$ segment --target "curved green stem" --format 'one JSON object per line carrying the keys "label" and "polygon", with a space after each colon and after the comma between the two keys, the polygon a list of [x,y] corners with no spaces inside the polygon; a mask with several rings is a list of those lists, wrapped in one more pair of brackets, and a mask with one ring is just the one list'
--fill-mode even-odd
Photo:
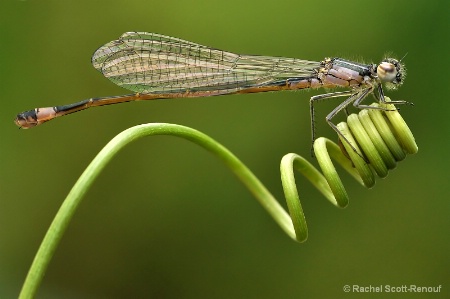
{"label": "curved green stem", "polygon": [[126,145],[142,137],[154,135],[171,135],[184,138],[197,144],[219,157],[239,178],[280,226],[290,237],[295,239],[295,233],[289,216],[272,195],[255,176],[239,159],[223,146],[208,136],[194,129],[174,124],[159,124],[155,123],[136,126],[128,129],[119,134],[106,145],[94,159],[80,177],[64,201],[45,236],[30,269],[19,298],[29,298],[33,297],[59,242],[82,199],[99,174],[114,156]]}
{"label": "curved green stem", "polygon": [[[352,145],[343,143],[351,160],[346,157],[338,146],[326,138],[318,138],[314,144],[315,153],[323,174],[303,158],[295,154],[288,154],[283,157],[280,168],[283,187],[288,205],[289,215],[252,172],[234,155],[230,151],[208,136],[194,129],[180,125],[159,123],[139,125],[125,130],[110,141],[93,160],[77,181],[63,203],[48,230],[30,268],[22,289],[19,298],[33,298],[42,280],[48,265],[71,219],[85,194],[103,169],[116,154],[129,143],[142,137],[156,135],[170,135],[183,138],[199,145],[215,155],[225,163],[244,184],[290,238],[303,243],[308,237],[307,227],[295,181],[294,169],[300,172],[334,205],[342,208],[348,205],[348,196],[330,158],[335,160],[357,180],[368,187],[373,187],[374,181],[372,167],[379,176],[387,176],[387,169],[392,169],[396,162],[405,157],[399,152],[416,153],[417,149],[413,136],[397,111],[384,111],[385,115],[391,112],[390,123],[387,123],[380,110],[362,110],[359,116],[350,115],[348,127],[345,123],[338,124],[338,128]],[[372,166],[368,165],[362,157],[367,156]],[[386,153],[392,150],[396,153]],[[372,130],[380,132],[375,134]]]}

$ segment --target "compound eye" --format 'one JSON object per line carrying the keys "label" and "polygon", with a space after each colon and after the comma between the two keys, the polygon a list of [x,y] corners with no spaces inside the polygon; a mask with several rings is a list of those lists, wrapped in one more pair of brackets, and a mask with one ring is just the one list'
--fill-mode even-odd
{"label": "compound eye", "polygon": [[386,82],[394,82],[396,78],[397,74],[397,70],[396,66],[392,63],[384,61],[378,65],[377,70],[378,77],[379,77],[381,81]]}

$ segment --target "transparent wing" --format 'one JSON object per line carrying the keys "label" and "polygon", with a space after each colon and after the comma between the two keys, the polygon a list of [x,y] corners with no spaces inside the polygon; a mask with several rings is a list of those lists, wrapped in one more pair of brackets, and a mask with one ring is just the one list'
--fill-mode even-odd
{"label": "transparent wing", "polygon": [[99,48],[92,57],[92,65],[107,78],[118,85],[132,91],[142,93],[174,93],[188,91],[204,91],[219,90],[221,94],[235,92],[249,87],[264,86],[290,78],[308,78],[314,75],[319,67],[319,62],[308,61],[289,58],[262,56],[241,55],[212,48],[180,39],[152,33],[138,32],[129,32],[124,34],[118,39],[110,42]]}

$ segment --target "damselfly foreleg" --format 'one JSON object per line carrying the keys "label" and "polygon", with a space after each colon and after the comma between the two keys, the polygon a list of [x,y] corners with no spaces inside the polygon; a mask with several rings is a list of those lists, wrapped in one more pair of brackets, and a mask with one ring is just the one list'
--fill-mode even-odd
{"label": "damselfly foreleg", "polygon": [[[380,84],[377,89],[378,93],[378,96],[375,95],[375,92],[374,95],[380,103],[386,104],[384,93],[383,89],[381,84]],[[389,104],[394,104],[394,105],[398,104],[402,105],[403,104],[407,104],[413,106],[415,105],[411,102],[406,101],[402,100],[397,100],[395,101],[390,101]]]}

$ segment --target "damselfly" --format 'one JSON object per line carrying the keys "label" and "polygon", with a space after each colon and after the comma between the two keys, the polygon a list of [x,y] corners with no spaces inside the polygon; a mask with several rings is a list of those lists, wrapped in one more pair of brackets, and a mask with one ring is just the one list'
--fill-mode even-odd
{"label": "damselfly", "polygon": [[[386,58],[378,64],[363,64],[339,58],[326,58],[320,62],[310,61],[291,58],[237,54],[216,49],[180,39],[152,33],[138,32],[127,32],[118,39],[110,42],[101,47],[93,54],[92,65],[107,78],[116,84],[135,93],[128,95],[87,99],[73,104],[35,109],[18,114],[14,122],[21,128],[30,128],[58,117],[92,107],[141,100],[200,97],[273,91],[313,88],[323,88],[345,87],[350,90],[319,95],[310,98],[310,105],[312,140],[315,141],[314,118],[314,103],[327,98],[348,97],[326,116],[326,120],[331,127],[346,140],[332,121],[333,117],[352,103],[356,108],[381,109],[361,104],[368,94],[373,93],[380,103],[385,103],[382,82],[388,88],[396,88],[404,82],[405,70],[401,62],[392,58]],[[395,100],[392,104],[403,104],[408,102]]]}

